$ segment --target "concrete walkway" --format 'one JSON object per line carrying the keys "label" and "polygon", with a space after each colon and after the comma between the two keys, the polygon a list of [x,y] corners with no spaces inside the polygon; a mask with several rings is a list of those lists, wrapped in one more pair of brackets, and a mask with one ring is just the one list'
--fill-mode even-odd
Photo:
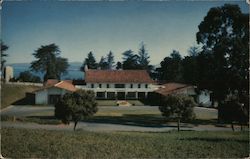
{"label": "concrete walkway", "polygon": [[[101,132],[122,131],[127,131],[148,132],[163,132],[177,129],[175,125],[170,125],[163,127],[148,127],[134,126],[115,124],[97,123],[79,122],[77,126],[77,130],[82,130],[94,132]],[[70,123],[70,125],[66,125],[62,124],[58,125],[46,125],[42,124],[30,123],[24,122],[26,123],[20,122],[2,122],[0,126],[4,128],[6,127],[11,128],[15,128],[36,129],[54,130],[69,131],[73,131],[73,123]],[[217,127],[213,125],[200,125],[198,126],[183,126],[182,125],[181,130],[205,131],[232,131],[230,127]],[[240,130],[240,127],[235,127],[235,130],[238,131]]]}

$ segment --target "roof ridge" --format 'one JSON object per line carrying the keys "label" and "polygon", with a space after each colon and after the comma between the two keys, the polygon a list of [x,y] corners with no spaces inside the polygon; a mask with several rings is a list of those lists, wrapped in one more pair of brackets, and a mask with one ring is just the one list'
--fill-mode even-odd
{"label": "roof ridge", "polygon": [[53,86],[56,86],[62,83],[64,81],[61,81],[56,84]]}
{"label": "roof ridge", "polygon": [[136,69],[122,70],[114,70],[106,69],[108,70],[96,69],[90,69],[87,71],[148,71],[145,69]]}

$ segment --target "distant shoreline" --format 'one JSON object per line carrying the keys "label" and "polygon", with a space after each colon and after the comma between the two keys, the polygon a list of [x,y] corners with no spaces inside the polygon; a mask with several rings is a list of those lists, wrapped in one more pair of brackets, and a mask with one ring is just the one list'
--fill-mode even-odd
{"label": "distant shoreline", "polygon": [[[75,62],[72,66],[69,62],[70,65],[68,69],[67,70],[67,74],[61,76],[61,79],[65,80],[68,79],[72,80],[73,79],[84,79],[84,73],[81,71],[80,70],[81,64],[79,63],[80,64],[75,64]],[[15,78],[19,77],[20,73],[26,71],[31,71],[32,75],[33,74],[40,77],[42,80],[44,75],[44,74],[40,72],[34,72],[30,70],[30,64],[26,63],[22,63],[18,64],[16,63],[14,64],[8,64],[5,66],[9,66],[13,67],[14,72],[14,76]]]}

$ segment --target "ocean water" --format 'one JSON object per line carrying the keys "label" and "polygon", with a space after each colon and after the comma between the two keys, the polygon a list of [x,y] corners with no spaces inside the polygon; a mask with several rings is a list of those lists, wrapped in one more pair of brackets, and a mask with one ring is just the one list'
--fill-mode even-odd
{"label": "ocean water", "polygon": [[[70,79],[68,80],[77,79],[84,79],[84,74],[81,70],[80,72],[80,66],[70,65],[68,69],[67,68],[67,73],[62,75],[61,78],[63,80]],[[15,78],[19,77],[20,73],[26,71],[30,71],[29,65],[19,64],[11,64],[13,65],[9,65],[13,67],[14,75]],[[40,72],[32,72],[31,70],[31,73],[35,75],[40,77],[41,79],[42,81],[43,79],[44,74]]]}

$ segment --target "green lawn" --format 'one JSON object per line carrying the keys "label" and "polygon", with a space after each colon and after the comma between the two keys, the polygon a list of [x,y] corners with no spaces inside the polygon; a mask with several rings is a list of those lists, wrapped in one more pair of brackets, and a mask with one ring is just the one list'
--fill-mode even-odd
{"label": "green lawn", "polygon": [[184,131],[180,132],[172,131],[164,133],[150,133],[128,132],[116,132],[102,133],[79,131],[57,131],[35,130],[31,130],[7,128],[2,128],[1,133],[1,152],[4,157],[13,158],[230,158],[239,158],[248,156],[249,152],[248,136],[248,132],[204,132]]}
{"label": "green lawn", "polygon": [[[99,107],[100,106],[117,106],[117,101],[115,100],[96,100],[96,101]],[[125,100],[128,102],[132,105],[139,106],[143,106],[144,105],[141,101],[137,100]]]}
{"label": "green lawn", "polygon": [[100,106],[117,106],[116,100],[96,100],[96,101],[99,107]]}
{"label": "green lawn", "polygon": [[[92,117],[88,119],[86,119],[83,121],[102,123],[121,124],[139,126],[144,126],[159,127],[167,125],[167,121],[161,114],[159,110],[157,108],[155,109],[128,109],[133,107],[129,107],[125,109],[120,109],[117,107],[99,107],[97,113]],[[33,113],[31,113],[25,117],[16,117],[16,120],[26,122],[33,122],[41,124],[60,124],[59,120],[55,119],[54,115],[54,111],[48,110],[50,111],[45,111]],[[210,112],[206,115],[207,109],[198,110],[196,109],[195,111],[197,118],[194,120],[188,122],[197,126],[202,125],[217,124],[217,119],[216,121],[217,114],[215,111],[213,114]],[[9,117],[2,116],[1,120],[4,121],[13,121],[13,118]],[[173,122],[170,120],[168,120],[171,124]]]}
{"label": "green lawn", "polygon": [[25,95],[27,92],[31,92],[40,88],[42,87],[34,86],[19,85],[9,84],[2,84],[1,87],[1,109],[2,109],[16,102],[21,102],[21,100],[24,100],[25,96]]}

